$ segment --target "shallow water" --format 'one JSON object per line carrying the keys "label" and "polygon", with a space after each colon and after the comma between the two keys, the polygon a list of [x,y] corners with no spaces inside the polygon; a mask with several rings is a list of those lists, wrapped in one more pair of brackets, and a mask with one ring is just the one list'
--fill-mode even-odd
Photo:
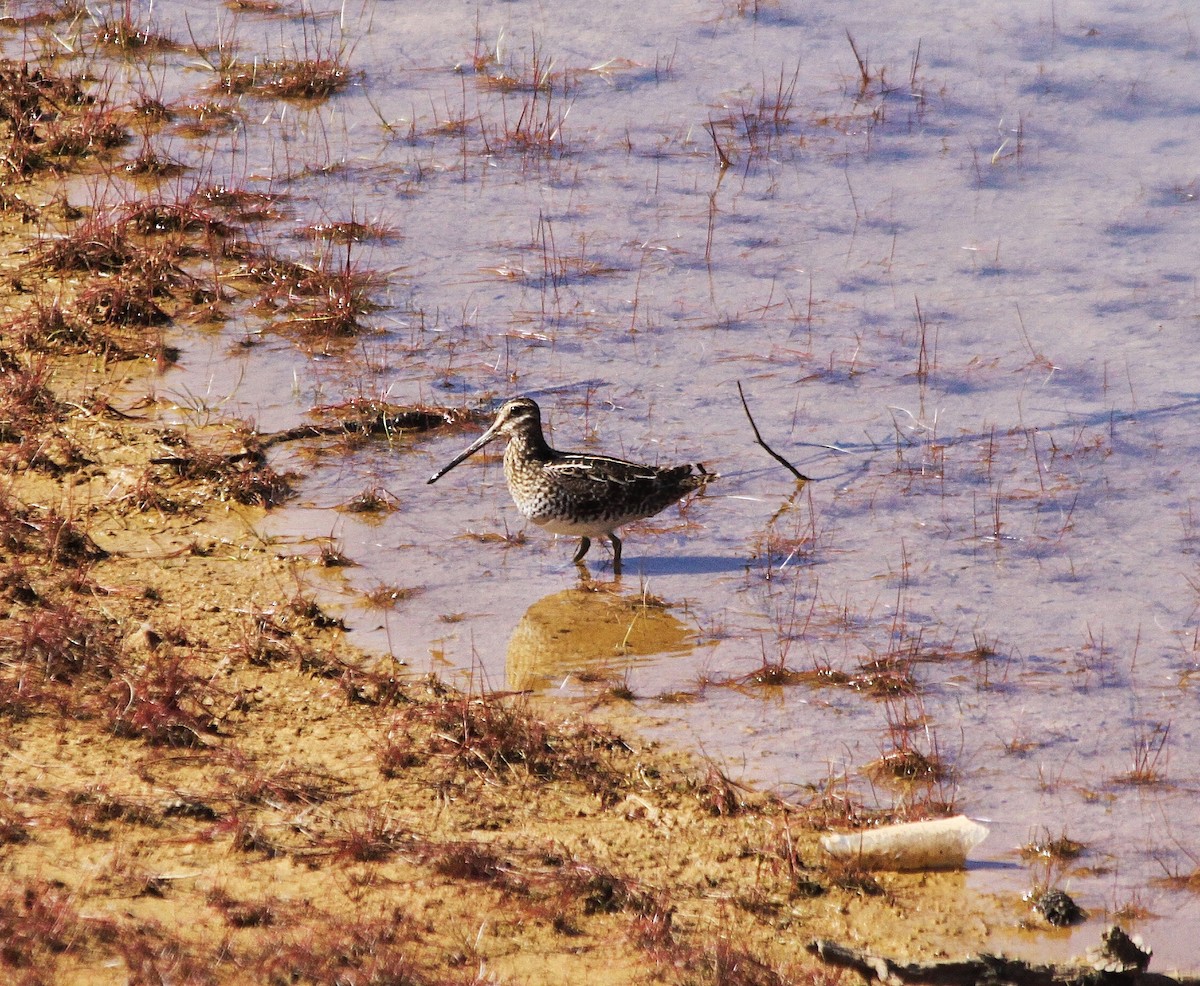
{"label": "shallow water", "polygon": [[[303,471],[300,500],[270,516],[267,532],[314,554],[313,537],[331,537],[357,565],[322,580],[364,645],[386,649],[411,667],[506,686],[591,694],[604,674],[628,687],[656,733],[697,746],[729,772],[803,797],[848,785],[871,804],[944,797],[993,825],[971,885],[1012,898],[1014,930],[996,933],[1025,955],[1067,957],[1096,942],[1112,911],[1137,909],[1158,969],[1197,965],[1198,900],[1153,881],[1197,868],[1200,493],[1194,483],[1200,391],[1195,80],[1199,23],[1186,4],[1002,3],[987,10],[909,3],[502,4],[379,2],[309,20],[198,10],[155,9],[155,27],[178,38],[237,39],[244,55],[343,51],[356,74],[349,90],[315,106],[241,97],[245,123],[205,139],[166,136],[164,151],[194,166],[177,186],[215,181],[286,194],[287,219],[262,229],[301,260],[321,249],[292,234],[307,223],[352,219],[391,226],[393,236],[352,248],[352,262],[387,272],[370,333],[348,345],[304,348],[248,316],[207,337],[179,339],[184,360],[156,383],[191,416],[211,411],[252,418],[264,432],[294,424],[311,407],[361,396],[465,405],[525,392],[541,401],[554,444],[655,462],[702,461],[724,477],[690,507],[628,529],[616,628],[654,617],[645,647],[621,638],[589,656],[537,642],[548,622],[572,633],[573,544],[523,527],[495,459],[473,458],[430,488],[424,481],[479,432],[409,438],[321,456],[282,452],[279,465]],[[796,671],[914,672],[918,690],[885,701],[851,686],[756,687],[746,676],[780,661]],[[908,723],[912,747],[950,763],[952,778],[907,793],[869,782],[862,769],[888,751]],[[1076,932],[1016,932],[1020,892],[1048,879],[1068,890],[1093,918]],[[125,84],[157,87],[164,102],[191,98],[212,74],[192,56],[131,61]],[[1086,843],[1082,859],[1050,874],[1017,858],[1016,847],[1047,832]],[[396,496],[400,509],[379,522],[332,509],[375,485]],[[740,380],[765,440],[815,480],[803,489],[754,442],[735,387]],[[390,610],[365,608],[360,594],[381,584],[414,591]],[[597,581],[613,578],[603,544],[588,557]],[[230,354],[248,334],[263,344]]]}

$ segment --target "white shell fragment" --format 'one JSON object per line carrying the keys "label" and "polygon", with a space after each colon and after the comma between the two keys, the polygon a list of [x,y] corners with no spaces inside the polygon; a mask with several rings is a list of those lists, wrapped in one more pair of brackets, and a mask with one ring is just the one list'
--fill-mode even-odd
{"label": "white shell fragment", "polygon": [[990,832],[987,826],[960,815],[950,818],[894,825],[852,833],[828,835],[821,838],[822,847],[832,856],[850,861],[865,868],[903,871],[931,869],[955,869],[965,867],[967,853],[985,839]]}

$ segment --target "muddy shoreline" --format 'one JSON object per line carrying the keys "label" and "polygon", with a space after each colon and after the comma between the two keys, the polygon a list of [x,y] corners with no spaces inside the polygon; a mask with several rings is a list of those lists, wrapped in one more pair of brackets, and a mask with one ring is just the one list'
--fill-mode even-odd
{"label": "muddy shoreline", "polygon": [[[29,982],[127,982],[155,974],[190,982],[389,980],[401,966],[414,982],[559,982],[576,975],[594,982],[793,981],[812,967],[803,946],[814,937],[846,939],[914,958],[974,952],[988,940],[983,903],[964,900],[961,873],[902,877],[830,870],[816,845],[817,834],[846,807],[827,802],[798,808],[730,784],[715,767],[647,744],[607,723],[604,710],[548,708],[524,695],[465,694],[356,649],[304,588],[312,562],[288,556],[253,533],[261,507],[238,505],[208,479],[163,474],[164,448],[199,447],[229,463],[241,452],[236,427],[212,424],[203,434],[158,425],[152,412],[95,408],[66,358],[42,363],[40,399],[59,410],[37,441],[73,449],[72,465],[12,464],[6,469],[2,702],[5,769],[3,844],[5,962]],[[9,392],[31,372],[28,353],[10,351]],[[149,478],[160,499],[151,505],[133,492]],[[715,979],[722,967],[742,968],[741,979]]]}

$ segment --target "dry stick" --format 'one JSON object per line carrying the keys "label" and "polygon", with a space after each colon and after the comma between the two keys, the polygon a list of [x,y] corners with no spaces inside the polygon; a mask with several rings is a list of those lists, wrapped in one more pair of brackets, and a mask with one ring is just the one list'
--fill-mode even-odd
{"label": "dry stick", "polygon": [[[905,962],[876,955],[828,940],[816,940],[806,946],[807,951],[831,965],[853,969],[866,978],[884,983],[907,984],[938,984],[942,986],[970,986],[982,982],[994,982],[1020,986],[1057,986],[1069,982],[1119,982],[1137,986],[1198,986],[1200,979],[1193,975],[1174,973],[1163,975],[1146,973],[1136,960],[1141,956],[1148,957],[1140,945],[1136,945],[1139,956],[1128,956],[1135,961],[1128,965],[1119,961],[1119,956],[1111,953],[1114,930],[1129,939],[1115,926],[1102,936],[1103,948],[1095,950],[1100,957],[1118,960],[1117,968],[1122,972],[1101,972],[1095,964],[1042,965],[1000,955],[984,954],[958,961]],[[1119,952],[1124,946],[1119,943],[1115,946]]]}
{"label": "dry stick", "polygon": [[757,443],[769,454],[793,474],[802,483],[810,481],[810,478],[802,474],[789,462],[783,457],[772,449],[763,439],[750,412],[742,387],[739,380],[737,387],[744,409],[755,436]]}

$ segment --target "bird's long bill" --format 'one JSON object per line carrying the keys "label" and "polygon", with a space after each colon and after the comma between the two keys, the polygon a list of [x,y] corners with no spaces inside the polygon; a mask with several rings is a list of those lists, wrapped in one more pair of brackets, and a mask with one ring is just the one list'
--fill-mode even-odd
{"label": "bird's long bill", "polygon": [[494,439],[498,434],[498,430],[494,424],[472,444],[427,480],[427,484],[435,483],[439,479],[455,467]]}

